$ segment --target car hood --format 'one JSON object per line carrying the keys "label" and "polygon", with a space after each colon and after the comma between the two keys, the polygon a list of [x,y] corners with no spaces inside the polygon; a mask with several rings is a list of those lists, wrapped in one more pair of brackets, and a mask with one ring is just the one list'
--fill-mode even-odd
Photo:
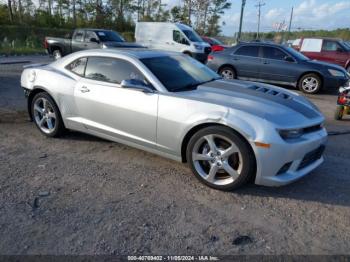
{"label": "car hood", "polygon": [[346,71],[342,67],[337,65],[325,62],[316,60],[307,60],[303,62],[310,65],[313,65],[317,67],[323,67],[329,69],[333,69],[342,71]]}
{"label": "car hood", "polygon": [[305,127],[320,123],[324,121],[324,117],[317,107],[304,97],[296,93],[270,85],[244,81],[236,80],[217,80],[198,86],[197,90],[181,93],[189,98],[201,101],[220,105],[254,115],[283,127]]}
{"label": "car hood", "polygon": [[103,44],[108,47],[131,48],[141,48],[144,47],[136,43],[130,42],[104,42]]}

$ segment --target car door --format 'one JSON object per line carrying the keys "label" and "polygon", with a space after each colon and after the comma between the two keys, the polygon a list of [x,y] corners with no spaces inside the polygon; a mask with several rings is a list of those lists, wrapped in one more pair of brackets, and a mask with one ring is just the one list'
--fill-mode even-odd
{"label": "car door", "polygon": [[261,59],[259,56],[259,46],[255,45],[243,45],[237,49],[230,55],[229,59],[230,59],[229,63],[231,63],[235,67],[238,78],[250,80],[254,80],[259,79],[259,75],[261,63]]}
{"label": "car door", "polygon": [[322,51],[321,50],[323,61],[335,64],[337,64],[344,67],[347,58],[346,53],[343,47],[339,45],[337,41],[333,40],[323,40]]}
{"label": "car door", "polygon": [[298,65],[293,57],[292,57],[287,53],[283,50],[277,47],[268,46],[264,46],[262,49],[262,64],[260,68],[260,77],[264,80],[283,84],[284,83],[291,83],[295,82],[299,74]]}
{"label": "car door", "polygon": [[190,43],[181,31],[176,29],[177,30],[173,30],[172,33],[173,41],[166,42],[166,44],[169,46],[169,50],[180,52],[181,52],[181,50],[185,48],[189,49],[190,47]]}
{"label": "car door", "polygon": [[102,134],[143,146],[151,147],[155,147],[156,143],[156,130],[158,95],[157,93],[148,93],[120,87],[120,81],[130,79],[144,79],[143,74],[131,63],[127,61],[119,59],[104,57],[88,57],[85,73],[84,77],[77,82],[74,93],[76,106],[81,123],[89,130],[97,134]]}
{"label": "car door", "polygon": [[[84,49],[96,49],[100,48],[99,39],[94,31],[87,30],[85,33],[84,42]],[[95,41],[90,41],[93,39],[95,39]]]}
{"label": "car door", "polygon": [[85,33],[84,30],[76,30],[73,35],[71,40],[72,42],[71,44],[72,48],[72,52],[80,51],[85,49],[84,37]]}

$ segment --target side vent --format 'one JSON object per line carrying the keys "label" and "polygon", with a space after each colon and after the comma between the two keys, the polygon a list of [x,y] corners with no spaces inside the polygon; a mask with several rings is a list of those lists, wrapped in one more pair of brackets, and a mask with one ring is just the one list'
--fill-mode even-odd
{"label": "side vent", "polygon": [[259,87],[254,85],[246,87],[249,89],[254,90],[271,95],[279,97],[283,99],[289,99],[290,97],[289,95],[281,92],[279,92],[275,90],[264,87]]}

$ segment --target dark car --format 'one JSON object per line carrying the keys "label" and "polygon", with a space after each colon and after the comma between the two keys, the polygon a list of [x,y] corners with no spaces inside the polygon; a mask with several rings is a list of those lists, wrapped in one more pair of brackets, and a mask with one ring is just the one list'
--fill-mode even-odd
{"label": "dark car", "polygon": [[337,88],[346,84],[349,79],[349,75],[342,67],[324,62],[313,61],[296,51],[292,48],[280,45],[267,43],[241,43],[234,47],[227,49],[223,52],[213,53],[208,57],[207,65],[226,79],[232,79],[236,78],[244,80],[248,80],[297,87],[305,93],[313,94],[318,92],[323,88]]}
{"label": "dark car", "polygon": [[223,43],[217,39],[216,39],[212,37],[202,36],[200,37],[204,40],[202,41],[209,43],[211,47],[213,52],[222,51],[229,46],[225,46],[224,43]]}
{"label": "dark car", "polygon": [[142,46],[135,43],[131,43],[127,42],[116,32],[111,30],[97,29],[76,29],[73,33],[71,38],[64,38],[46,37],[44,41],[44,46],[48,53],[56,59],[60,58],[64,56],[73,52],[89,49],[108,48],[141,48]]}

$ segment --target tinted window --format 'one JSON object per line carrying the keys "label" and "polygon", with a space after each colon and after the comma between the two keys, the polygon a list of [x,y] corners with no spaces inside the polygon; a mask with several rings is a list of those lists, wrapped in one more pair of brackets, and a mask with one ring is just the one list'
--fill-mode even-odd
{"label": "tinted window", "polygon": [[337,51],[338,48],[342,48],[336,43],[338,42],[325,40],[323,42],[322,50],[327,51]]}
{"label": "tinted window", "polygon": [[134,66],[130,63],[126,61],[121,60],[112,58],[98,57],[89,57],[88,60],[85,73],[85,77],[91,79],[108,82],[120,84],[122,80],[137,79],[144,80],[142,73]]}
{"label": "tinted window", "polygon": [[288,55],[279,49],[272,47],[263,47],[263,57],[267,59],[284,60],[284,58]]}
{"label": "tinted window", "polygon": [[77,41],[83,41],[84,35],[84,31],[77,31],[74,36],[74,40]]}
{"label": "tinted window", "polygon": [[195,88],[200,84],[205,82],[212,81],[215,79],[221,78],[217,74],[204,65],[197,61],[191,58],[179,55],[177,56],[169,56],[148,58],[140,59],[148,68],[159,80],[167,89],[167,90],[172,92],[177,91],[191,90]]}
{"label": "tinted window", "polygon": [[98,40],[98,38],[94,32],[92,31],[86,31],[85,40],[85,42],[90,42],[91,37],[92,38],[96,38],[94,39]]}
{"label": "tinted window", "polygon": [[120,35],[113,31],[96,31],[96,33],[101,41],[104,42],[112,41],[113,42],[125,42],[125,40]]}
{"label": "tinted window", "polygon": [[243,46],[239,48],[235,53],[237,55],[247,56],[258,57],[259,55],[259,47],[257,46]]}
{"label": "tinted window", "polygon": [[83,76],[84,76],[85,66],[86,66],[87,58],[81,58],[74,61],[68,65],[66,66],[66,70],[67,69],[72,72],[78,75]]}

